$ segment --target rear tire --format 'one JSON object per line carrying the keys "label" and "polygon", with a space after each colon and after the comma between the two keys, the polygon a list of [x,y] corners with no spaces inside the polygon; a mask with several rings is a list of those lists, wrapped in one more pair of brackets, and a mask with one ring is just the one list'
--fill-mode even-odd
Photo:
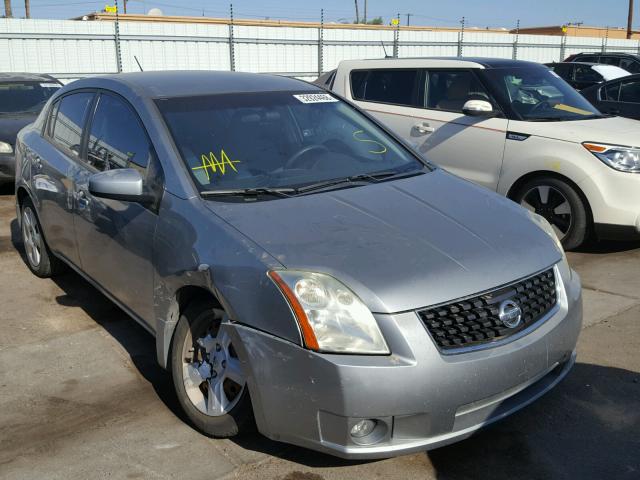
{"label": "rear tire", "polygon": [[565,250],[572,250],[583,244],[588,239],[590,223],[587,206],[585,202],[573,186],[562,180],[552,177],[540,177],[524,184],[514,195],[513,200],[525,208],[546,218],[555,230]]}
{"label": "rear tire", "polygon": [[208,436],[220,438],[231,437],[254,429],[253,412],[242,364],[228,334],[221,326],[227,315],[212,301],[197,300],[190,304],[180,318],[172,340],[170,358],[174,386],[180,405],[193,425],[200,431]]}
{"label": "rear tire", "polygon": [[48,246],[32,201],[27,197],[23,202],[21,208],[21,234],[26,256],[26,262],[30,270],[37,276],[43,278],[53,277],[63,269],[61,262],[52,254]]}

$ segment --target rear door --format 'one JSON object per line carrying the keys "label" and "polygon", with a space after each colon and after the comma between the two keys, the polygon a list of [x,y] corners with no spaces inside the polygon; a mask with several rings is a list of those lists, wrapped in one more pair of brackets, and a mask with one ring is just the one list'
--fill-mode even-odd
{"label": "rear door", "polygon": [[619,114],[626,117],[640,119],[640,79],[636,78],[636,79],[621,82],[619,97]]}
{"label": "rear door", "polygon": [[94,197],[88,191],[89,177],[97,172],[122,168],[134,168],[139,170],[145,180],[145,188],[156,195],[158,201],[161,194],[162,174],[151,143],[141,122],[132,107],[122,97],[102,91],[97,100],[93,115],[88,124],[87,144],[82,155],[82,166],[76,174],[75,183],[77,201],[76,234],[80,259],[84,272],[92,278],[153,329],[153,287],[152,246],[157,220],[157,204],[144,204]]}
{"label": "rear door", "polygon": [[88,91],[83,91],[63,96],[52,104],[44,130],[44,141],[30,154],[32,173],[32,189],[39,204],[39,218],[45,233],[49,246],[55,253],[64,257],[76,265],[80,265],[74,232],[74,199],[73,176],[78,166],[83,130],[95,93]]}

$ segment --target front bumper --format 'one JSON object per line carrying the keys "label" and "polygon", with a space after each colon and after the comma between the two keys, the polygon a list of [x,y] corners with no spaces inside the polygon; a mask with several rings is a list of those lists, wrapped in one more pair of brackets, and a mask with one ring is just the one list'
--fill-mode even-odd
{"label": "front bumper", "polygon": [[[375,315],[393,353],[389,356],[363,356],[318,354],[254,329],[235,324],[233,332],[247,371],[249,389],[259,430],[267,437],[350,459],[382,458],[440,447],[467,437],[475,431],[524,407],[548,391],[568,373],[575,359],[575,349],[582,322],[582,303],[579,277],[575,274],[559,295],[558,306],[526,334],[499,346],[450,355],[442,354],[436,347],[417,315],[413,312],[391,315]],[[349,433],[353,425],[361,419],[375,419],[378,423],[377,430],[363,441],[354,440]]]}
{"label": "front bumper", "polygon": [[15,180],[15,158],[14,154],[0,154],[0,184],[5,183],[13,183]]}

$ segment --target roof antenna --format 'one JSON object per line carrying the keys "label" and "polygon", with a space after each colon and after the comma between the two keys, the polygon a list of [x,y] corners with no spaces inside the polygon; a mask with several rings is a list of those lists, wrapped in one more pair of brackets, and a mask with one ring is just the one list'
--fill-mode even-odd
{"label": "roof antenna", "polygon": [[384,51],[385,57],[385,59],[391,58],[387,53],[384,43],[381,39],[380,41],[381,45]]}
{"label": "roof antenna", "polygon": [[143,72],[144,71],[137,57],[137,56],[134,55],[134,58],[141,72]]}

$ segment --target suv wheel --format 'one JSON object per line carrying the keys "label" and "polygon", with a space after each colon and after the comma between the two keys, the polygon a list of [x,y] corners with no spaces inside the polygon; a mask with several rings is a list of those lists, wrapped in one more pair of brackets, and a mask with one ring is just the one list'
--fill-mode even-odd
{"label": "suv wheel", "polygon": [[567,183],[559,179],[551,177],[544,177],[528,182],[520,188],[514,197],[515,201],[525,208],[542,216],[551,224],[566,250],[576,249],[587,239],[589,222],[586,205],[575,189]]}
{"label": "suv wheel", "polygon": [[171,353],[171,368],[175,390],[179,401],[183,409],[196,428],[207,435],[215,437],[230,437],[249,429],[253,424],[253,415],[244,371],[236,350],[227,331],[224,327],[225,312],[212,302],[196,301],[189,306],[179,320],[172,342]]}
{"label": "suv wheel", "polygon": [[39,277],[44,278],[50,277],[54,275],[59,271],[61,266],[60,262],[50,251],[47,245],[37,216],[33,204],[29,198],[24,200],[21,210],[21,230],[22,240],[25,250],[28,266],[33,273]]}

